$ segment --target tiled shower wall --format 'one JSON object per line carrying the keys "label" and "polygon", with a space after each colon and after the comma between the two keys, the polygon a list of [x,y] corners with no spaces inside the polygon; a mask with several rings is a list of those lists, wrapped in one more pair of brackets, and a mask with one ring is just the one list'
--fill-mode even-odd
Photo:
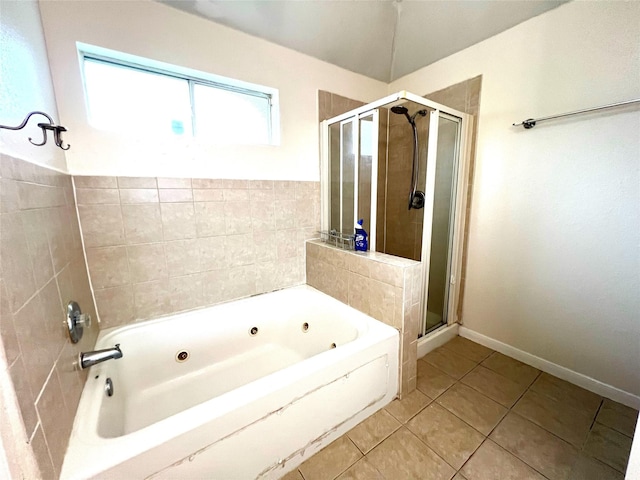
{"label": "tiled shower wall", "polygon": [[74,177],[80,218],[91,278],[102,328],[114,326],[205,306],[299,284],[305,282],[304,241],[317,236],[320,202],[318,182],[229,180],[211,179],[100,176],[96,177]]}
{"label": "tiled shower wall", "polygon": [[58,478],[86,374],[76,371],[74,365],[78,352],[92,349],[97,335],[97,324],[86,330],[83,339],[76,345],[71,344],[64,327],[66,305],[71,300],[77,301],[85,312],[95,316],[82,248],[70,176],[4,155],[0,155],[0,266],[0,332],[23,422],[43,478]]}
{"label": "tiled shower wall", "polygon": [[307,283],[350,306],[399,330],[400,334],[400,394],[405,395],[416,389],[417,376],[417,345],[421,306],[421,264],[415,261],[375,252],[358,253],[344,250],[313,240],[306,243],[307,255]]}

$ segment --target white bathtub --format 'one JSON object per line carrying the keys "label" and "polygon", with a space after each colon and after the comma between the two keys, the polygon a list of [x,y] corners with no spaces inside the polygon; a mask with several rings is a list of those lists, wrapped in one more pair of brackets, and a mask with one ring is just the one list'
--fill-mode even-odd
{"label": "white bathtub", "polygon": [[[92,366],[81,398],[62,472],[61,479],[115,478],[220,479],[279,478],[371,414],[390,402],[398,392],[399,332],[310,287],[300,286],[188,313],[104,331],[99,336],[95,349],[108,348],[119,342],[124,358]],[[107,377],[112,379],[115,394],[107,398],[104,388]],[[176,357],[181,352],[188,352],[188,360],[180,362]]]}

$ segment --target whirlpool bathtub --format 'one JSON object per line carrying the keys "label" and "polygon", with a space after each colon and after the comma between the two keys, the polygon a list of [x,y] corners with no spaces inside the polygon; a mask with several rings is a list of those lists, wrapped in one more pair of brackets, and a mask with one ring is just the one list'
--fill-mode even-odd
{"label": "whirlpool bathtub", "polygon": [[[82,394],[62,472],[62,479],[114,478],[219,479],[278,478],[395,398],[398,390],[399,332],[308,286],[300,286],[195,311],[100,332],[96,350],[120,344],[124,357],[92,366]],[[113,395],[108,397],[104,388],[108,378],[113,385]]]}

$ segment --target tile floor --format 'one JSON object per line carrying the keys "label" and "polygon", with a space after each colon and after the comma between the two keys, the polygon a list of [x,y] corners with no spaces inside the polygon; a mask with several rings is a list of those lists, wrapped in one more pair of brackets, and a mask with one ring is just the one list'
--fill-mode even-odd
{"label": "tile floor", "polygon": [[432,480],[524,480],[529,479],[612,480],[623,479],[630,450],[638,412],[585,390],[461,337],[456,338],[419,360],[417,390],[401,401],[396,400],[357,426],[285,476],[284,480],[384,480],[416,478]]}

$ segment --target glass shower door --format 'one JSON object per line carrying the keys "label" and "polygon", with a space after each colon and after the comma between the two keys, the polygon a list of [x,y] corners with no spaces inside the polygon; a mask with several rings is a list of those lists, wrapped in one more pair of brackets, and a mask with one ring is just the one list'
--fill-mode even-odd
{"label": "glass shower door", "polygon": [[[434,181],[431,232],[429,248],[429,260],[426,297],[426,308],[424,308],[423,335],[447,322],[450,304],[449,294],[451,282],[453,281],[451,269],[455,221],[457,188],[457,184],[461,130],[461,119],[440,112],[438,117],[436,154],[437,158]],[[430,137],[430,142],[434,139]]]}

